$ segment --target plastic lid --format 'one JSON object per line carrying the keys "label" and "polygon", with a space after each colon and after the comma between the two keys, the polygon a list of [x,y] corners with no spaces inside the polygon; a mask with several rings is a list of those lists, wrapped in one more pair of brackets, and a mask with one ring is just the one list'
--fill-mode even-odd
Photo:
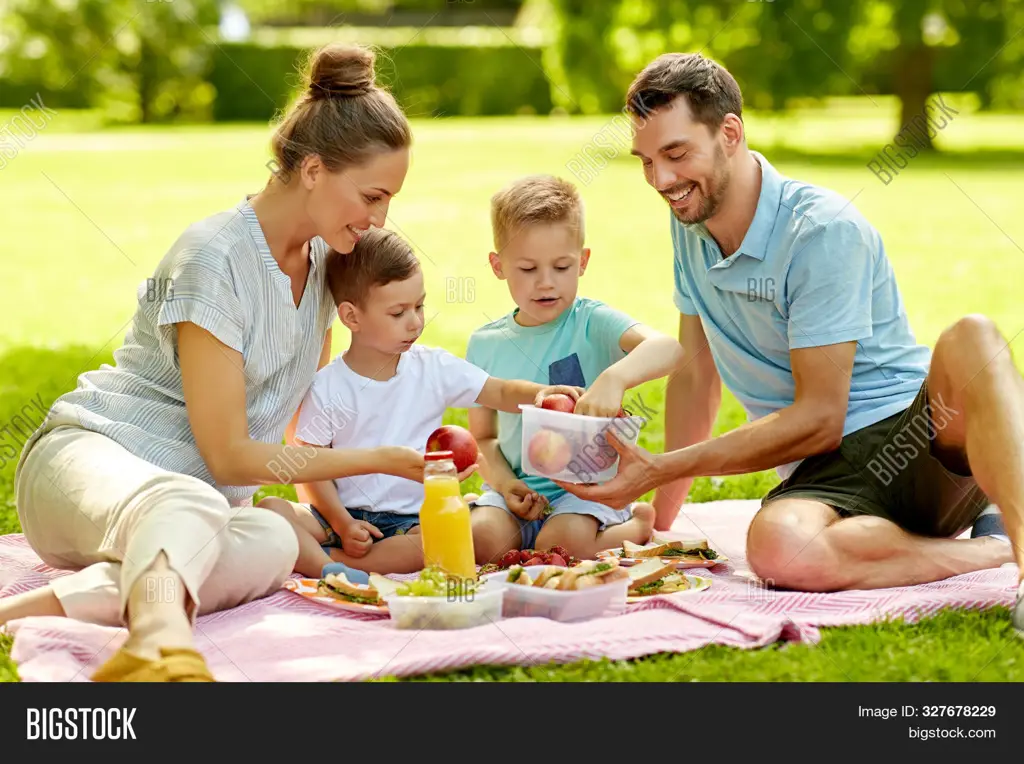
{"label": "plastic lid", "polygon": [[425,455],[425,460],[428,461],[454,460],[454,455],[452,451],[436,451],[434,452],[430,452]]}

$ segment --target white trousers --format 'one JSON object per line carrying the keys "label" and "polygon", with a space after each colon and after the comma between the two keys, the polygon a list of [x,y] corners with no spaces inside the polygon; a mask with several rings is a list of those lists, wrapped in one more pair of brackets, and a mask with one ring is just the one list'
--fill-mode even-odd
{"label": "white trousers", "polygon": [[[62,426],[42,436],[25,456],[16,483],[16,503],[23,532],[35,552],[51,567],[76,571],[51,582],[67,617],[106,625],[125,626],[129,591],[162,550],[172,568],[181,577],[191,601],[188,613],[193,622],[198,615],[225,609],[274,593],[291,573],[299,554],[296,535],[285,519],[269,511],[251,506],[232,507],[227,498],[210,485],[194,477],[167,471],[135,456],[108,437],[76,427]],[[172,592],[153,591],[146,596],[185,599]]]}

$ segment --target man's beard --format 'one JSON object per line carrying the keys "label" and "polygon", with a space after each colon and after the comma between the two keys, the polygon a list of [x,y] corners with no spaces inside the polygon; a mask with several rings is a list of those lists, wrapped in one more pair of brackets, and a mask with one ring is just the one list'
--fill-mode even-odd
{"label": "man's beard", "polygon": [[700,192],[700,201],[695,212],[688,212],[670,207],[674,216],[683,224],[690,225],[705,222],[718,212],[724,199],[730,183],[730,173],[724,152],[719,145],[716,151],[714,170],[712,177],[708,184],[708,194],[699,185],[690,193]]}

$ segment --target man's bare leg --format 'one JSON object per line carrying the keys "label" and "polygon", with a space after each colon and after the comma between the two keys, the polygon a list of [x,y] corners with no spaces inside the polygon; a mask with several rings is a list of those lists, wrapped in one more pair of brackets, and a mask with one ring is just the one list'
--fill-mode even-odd
{"label": "man's bare leg", "polygon": [[1024,581],[1024,381],[1014,365],[1008,343],[992,321],[983,316],[973,315],[960,320],[941,335],[936,345],[928,378],[929,403],[934,411],[940,408],[955,411],[948,426],[937,432],[935,455],[952,469],[968,465],[980,489],[1000,509],[1021,575]]}
{"label": "man's bare leg", "polygon": [[973,571],[997,567],[1013,560],[1008,544],[993,538],[965,539],[928,538],[908,533],[890,521],[872,516],[842,518],[826,504],[810,500],[782,498],[768,503],[756,515],[748,533],[747,558],[752,570],[772,586],[794,590],[820,592],[854,589],[874,589],[926,583]]}

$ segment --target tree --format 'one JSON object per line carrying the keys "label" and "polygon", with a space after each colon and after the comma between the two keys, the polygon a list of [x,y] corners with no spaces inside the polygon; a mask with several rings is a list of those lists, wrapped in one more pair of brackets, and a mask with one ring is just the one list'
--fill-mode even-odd
{"label": "tree", "polygon": [[1024,56],[1024,36],[1017,36],[1024,10],[1023,0],[540,0],[547,3],[557,20],[558,37],[551,53],[549,70],[555,99],[569,111],[592,113],[621,110],[624,93],[635,73],[660,53],[671,51],[701,51],[726,66],[740,80],[746,102],[758,108],[783,109],[792,98],[832,95],[892,93],[901,103],[900,127],[921,113],[933,92],[973,90],[981,93],[983,103],[1013,103],[1022,100],[1020,68],[1013,64]]}
{"label": "tree", "polygon": [[104,107],[113,120],[152,122],[187,116],[201,116],[213,98],[212,88],[205,83],[209,47],[213,39],[208,29],[218,21],[217,0],[157,0],[149,3],[130,0],[63,0],[59,2],[39,2],[35,0],[11,0],[3,24],[8,29],[2,54],[3,75],[11,80],[32,79],[55,91],[73,88],[84,92],[86,102]]}

